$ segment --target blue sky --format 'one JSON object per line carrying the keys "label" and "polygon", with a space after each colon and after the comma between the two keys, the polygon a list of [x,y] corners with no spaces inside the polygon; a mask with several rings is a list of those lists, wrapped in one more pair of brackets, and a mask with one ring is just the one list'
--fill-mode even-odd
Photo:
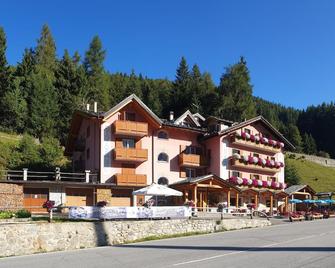
{"label": "blue sky", "polygon": [[216,84],[225,67],[236,62],[242,54],[247,60],[254,88],[254,95],[285,105],[304,109],[308,105],[334,101],[335,69],[335,1],[316,1],[300,0],[277,1],[257,0],[251,1],[201,0],[183,0],[101,1],[75,0],[59,1],[1,1],[1,10],[0,25],[5,28],[8,44],[7,56],[10,63],[14,64],[21,59],[25,47],[35,47],[43,23],[47,23],[51,29],[57,45],[58,56],[62,56],[65,47],[72,53],[77,50],[83,55],[94,35],[99,35],[107,52],[106,67],[110,72],[120,71],[129,73],[132,69],[153,78],[164,77],[174,80],[175,72],[181,56],[185,56],[190,66],[196,62],[202,70],[210,72]]}

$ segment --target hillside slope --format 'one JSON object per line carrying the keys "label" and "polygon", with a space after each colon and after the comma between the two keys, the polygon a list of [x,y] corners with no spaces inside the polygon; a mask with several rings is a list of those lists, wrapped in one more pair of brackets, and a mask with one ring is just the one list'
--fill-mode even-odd
{"label": "hillside slope", "polygon": [[294,166],[301,178],[301,184],[307,184],[311,186],[315,191],[320,192],[327,192],[331,191],[335,192],[335,168],[330,167],[326,167],[302,158],[296,159],[291,159],[287,157],[285,159],[286,164],[289,165]]}

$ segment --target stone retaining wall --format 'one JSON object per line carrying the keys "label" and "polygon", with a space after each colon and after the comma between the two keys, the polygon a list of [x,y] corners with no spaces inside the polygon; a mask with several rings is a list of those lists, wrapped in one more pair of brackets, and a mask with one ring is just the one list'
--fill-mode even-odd
{"label": "stone retaining wall", "polygon": [[174,235],[198,232],[205,233],[227,230],[257,227],[262,227],[271,225],[270,221],[259,219],[228,219],[220,221],[210,220],[197,220],[180,219],[176,220],[128,221],[85,222],[47,223],[32,223],[0,224],[0,256],[22,255],[43,252],[69,250],[119,244],[153,236]]}
{"label": "stone retaining wall", "polygon": [[331,167],[335,168],[335,159],[326,158],[313,155],[309,155],[296,153],[287,153],[287,157],[289,157],[289,155],[295,155],[295,159],[303,159],[319,164],[327,167]]}

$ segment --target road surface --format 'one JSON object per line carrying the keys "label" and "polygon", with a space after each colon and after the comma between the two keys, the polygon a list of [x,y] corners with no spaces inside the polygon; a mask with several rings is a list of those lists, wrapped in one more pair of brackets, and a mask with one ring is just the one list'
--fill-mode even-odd
{"label": "road surface", "polygon": [[44,268],[63,267],[61,268],[74,267],[84,268],[89,267],[120,267],[124,268],[131,267],[203,267],[269,267],[335,267],[335,219],[328,219],[297,223],[284,224],[255,229],[249,229],[205,235],[161,240],[110,247],[105,247],[64,252],[38,254],[27,256],[4,258],[0,259],[0,267],[13,268],[23,267]]}

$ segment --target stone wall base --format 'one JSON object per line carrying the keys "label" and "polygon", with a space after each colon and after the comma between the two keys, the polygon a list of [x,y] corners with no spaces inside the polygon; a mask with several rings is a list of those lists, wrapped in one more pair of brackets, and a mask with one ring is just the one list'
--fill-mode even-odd
{"label": "stone wall base", "polygon": [[7,224],[1,224],[0,229],[0,256],[26,255],[41,252],[61,251],[110,245],[120,244],[146,238],[152,236],[176,235],[190,233],[209,233],[218,231],[266,226],[271,225],[270,221],[257,219],[228,219],[220,221],[210,220],[197,220],[180,219],[176,220],[130,221],[83,222],[49,223],[29,223]]}

